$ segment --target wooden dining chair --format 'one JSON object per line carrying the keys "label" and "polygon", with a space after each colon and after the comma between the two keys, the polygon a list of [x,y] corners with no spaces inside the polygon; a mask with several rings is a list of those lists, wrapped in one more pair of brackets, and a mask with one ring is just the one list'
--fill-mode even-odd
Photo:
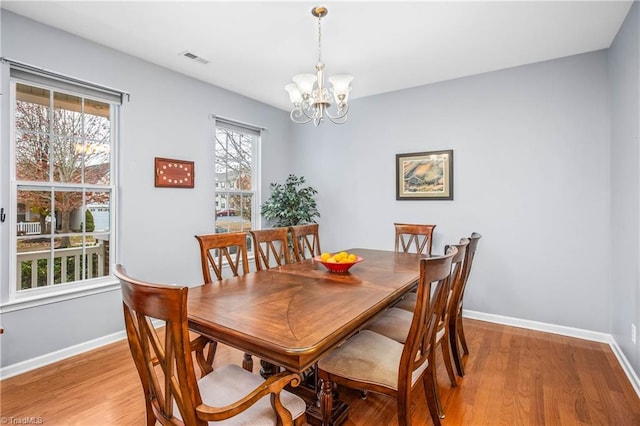
{"label": "wooden dining chair", "polygon": [[[195,235],[200,247],[201,266],[204,283],[210,283],[214,281],[218,281],[224,278],[223,267],[228,266],[232,276],[236,276],[243,275],[249,272],[249,268],[247,250],[247,232],[236,232],[234,233],[226,233]],[[195,345],[207,345],[207,354],[203,357],[208,362],[213,362],[217,346],[215,341],[202,337],[192,343]],[[253,371],[253,360],[251,354],[245,353],[243,361],[243,367],[248,371]],[[215,278],[212,277],[211,270],[215,273]]]}
{"label": "wooden dining chair", "polygon": [[291,234],[293,245],[295,262],[299,262],[305,259],[312,258],[321,254],[319,235],[319,225],[314,223],[315,224],[298,225],[289,227]]}
{"label": "wooden dining chair", "polygon": [[226,264],[228,266],[233,276],[243,275],[249,272],[248,258],[247,253],[247,232],[236,232],[234,233],[226,233],[197,235],[195,236],[200,246],[200,253],[203,279],[205,283],[213,282],[211,271],[215,273],[215,280],[219,280],[223,279],[223,269]]}
{"label": "wooden dining chair", "polygon": [[432,249],[432,242],[433,232],[436,226],[437,225],[419,224],[412,224],[394,223],[395,231],[395,252],[411,253],[409,252],[430,256]]}
{"label": "wooden dining chair", "polygon": [[323,419],[327,423],[329,416],[329,410],[333,401],[332,382],[348,387],[387,395],[396,399],[398,421],[400,426],[411,425],[411,395],[418,383],[422,382],[433,423],[440,426],[440,418],[437,403],[437,391],[432,370],[434,366],[432,354],[439,317],[433,308],[446,294],[452,259],[458,251],[455,247],[451,247],[444,256],[421,259],[419,284],[417,289],[418,301],[413,315],[409,333],[404,344],[370,330],[362,330],[318,362],[319,377],[322,381],[321,402]]}
{"label": "wooden dining chair", "polygon": [[[195,375],[187,319],[187,301],[188,287],[161,285],[143,282],[129,277],[122,265],[117,265],[114,274],[121,282],[124,316],[129,347],[143,387],[147,425],[155,425],[156,421],[163,425],[206,425],[211,421],[229,420],[225,424],[268,424],[301,425],[306,424],[306,404],[301,398],[285,390],[285,386],[297,386],[300,381],[299,375],[285,372],[265,380],[234,365],[227,365],[217,368],[197,381]],[[152,321],[160,321],[165,325],[164,337],[160,336]]]}
{"label": "wooden dining chair", "polygon": [[289,245],[289,232],[288,228],[282,227],[273,229],[255,230],[249,231],[253,240],[255,266],[258,271],[291,263],[291,257]]}
{"label": "wooden dining chair", "polygon": [[[443,360],[449,379],[451,387],[456,387],[457,383],[452,362],[452,351],[449,338],[449,314],[451,310],[450,306],[453,302],[453,294],[452,289],[463,280],[465,254],[470,241],[466,238],[462,238],[459,244],[445,246],[445,253],[451,247],[456,247],[457,253],[452,257],[450,274],[446,288],[446,297],[432,300],[434,304],[433,309],[438,318],[435,342],[435,346],[439,346],[442,352]],[[392,307],[384,311],[364,328],[393,339],[401,343],[405,343],[410,330],[411,323],[414,312],[396,307]],[[439,413],[443,416],[439,398],[437,397]],[[434,363],[433,374],[433,380],[436,381],[436,369]],[[435,363],[435,350],[432,354],[432,362]]]}
{"label": "wooden dining chair", "polygon": [[463,310],[463,300],[464,294],[479,241],[482,237],[481,233],[473,232],[469,238],[469,244],[465,254],[464,266],[461,280],[455,283],[452,292],[452,300],[449,306],[450,311],[448,321],[450,345],[454,362],[457,372],[460,377],[464,377],[464,369],[462,363],[462,358],[458,344],[459,341],[465,355],[469,354],[468,347],[464,333],[462,312]]}

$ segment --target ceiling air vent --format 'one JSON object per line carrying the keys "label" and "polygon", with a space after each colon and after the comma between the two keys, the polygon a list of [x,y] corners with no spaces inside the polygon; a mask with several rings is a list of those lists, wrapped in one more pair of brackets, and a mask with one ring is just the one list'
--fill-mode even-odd
{"label": "ceiling air vent", "polygon": [[189,59],[193,60],[202,64],[207,64],[210,62],[209,61],[193,53],[188,51],[185,51],[181,53],[181,55]]}

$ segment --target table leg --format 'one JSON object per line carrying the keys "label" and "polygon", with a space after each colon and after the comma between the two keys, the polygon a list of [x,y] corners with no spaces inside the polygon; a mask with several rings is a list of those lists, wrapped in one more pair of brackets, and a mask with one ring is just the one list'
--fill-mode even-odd
{"label": "table leg", "polygon": [[260,362],[261,366],[260,375],[264,378],[266,379],[276,374],[280,371],[280,367],[274,364],[261,360]]}
{"label": "table leg", "polygon": [[320,400],[322,419],[322,426],[330,426],[330,421],[331,413],[333,406],[333,387],[332,382],[327,380],[322,383],[320,396]]}
{"label": "table leg", "polygon": [[242,367],[246,370],[250,372],[253,372],[253,362],[252,355],[247,353],[245,353],[243,359]]}

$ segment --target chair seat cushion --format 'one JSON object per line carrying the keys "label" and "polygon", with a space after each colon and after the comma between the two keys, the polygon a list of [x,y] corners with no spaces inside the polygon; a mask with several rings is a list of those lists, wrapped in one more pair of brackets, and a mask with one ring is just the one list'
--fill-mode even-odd
{"label": "chair seat cushion", "polygon": [[[365,327],[365,328],[404,344],[408,335],[413,317],[413,312],[398,308],[393,307],[386,310]],[[440,321],[436,335],[436,342],[440,341],[444,335],[445,331],[445,324]]]}
{"label": "chair seat cushion", "polygon": [[400,343],[405,343],[408,335],[413,317],[413,312],[398,308],[394,307],[388,309],[379,315],[370,323],[365,328],[390,338]]}
{"label": "chair seat cushion", "polygon": [[[363,330],[351,338],[341,346],[337,348],[318,362],[318,368],[332,374],[358,381],[378,385],[397,390],[400,360],[404,346],[400,343],[387,337],[369,330]],[[425,361],[412,375],[412,384],[421,377],[422,373],[429,363]]]}
{"label": "chair seat cushion", "polygon": [[417,301],[417,294],[415,293],[407,293],[404,298],[394,305],[394,307],[402,309],[413,312],[415,308]]}
{"label": "chair seat cushion", "polygon": [[[199,387],[203,403],[215,407],[222,407],[233,403],[243,398],[264,382],[263,378],[247,371],[235,365],[230,364],[217,369],[198,380]],[[269,395],[266,395],[255,404],[245,411],[224,421],[209,422],[210,425],[276,425],[276,415],[271,405]],[[283,390],[280,395],[282,403],[291,414],[294,419],[301,416],[306,411],[306,404],[301,398],[289,392]],[[175,417],[182,419],[176,404],[174,402],[174,413]]]}

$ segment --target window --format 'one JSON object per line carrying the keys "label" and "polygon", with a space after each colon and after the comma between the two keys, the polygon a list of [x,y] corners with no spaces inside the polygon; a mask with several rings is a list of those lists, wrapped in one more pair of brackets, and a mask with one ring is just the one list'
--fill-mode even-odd
{"label": "window", "polygon": [[258,164],[257,155],[261,131],[216,118],[215,163],[215,173],[216,177],[215,188],[215,233],[246,231],[255,228],[258,216],[257,211],[258,196],[257,189]]}
{"label": "window", "polygon": [[113,259],[115,211],[114,147],[116,143],[116,118],[122,94],[100,93],[89,86],[84,86],[38,74],[32,74],[19,68],[11,68],[12,190],[12,223],[16,231],[12,235],[13,258],[12,277],[14,296],[99,282],[110,275],[109,259]]}

